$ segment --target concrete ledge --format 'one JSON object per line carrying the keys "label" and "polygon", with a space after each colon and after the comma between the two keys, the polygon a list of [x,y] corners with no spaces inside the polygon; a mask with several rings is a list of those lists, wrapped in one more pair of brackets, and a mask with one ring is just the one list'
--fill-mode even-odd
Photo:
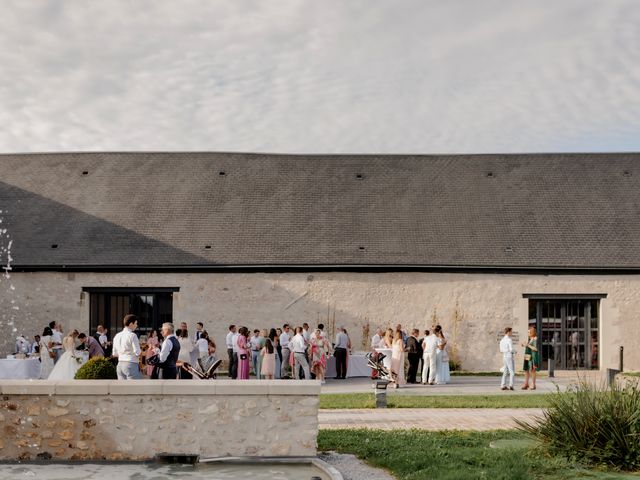
{"label": "concrete ledge", "polygon": [[0,394],[23,395],[172,395],[271,395],[286,396],[305,395],[316,396],[320,394],[321,388],[321,382],[313,380],[304,380],[300,381],[290,380],[213,380],[206,381],[190,380],[67,380],[63,381],[43,380],[3,380],[0,386]]}
{"label": "concrete ledge", "polygon": [[158,395],[162,394],[163,387],[162,382],[155,380],[142,380],[130,381],[123,380],[119,381],[108,381],[108,395]]}
{"label": "concrete ledge", "polygon": [[182,396],[187,395],[216,395],[218,389],[215,381],[179,380],[165,380],[160,381],[163,395],[178,395]]}
{"label": "concrete ledge", "polygon": [[2,380],[0,383],[0,393],[4,395],[53,395],[55,392],[55,381],[41,380]]}
{"label": "concrete ledge", "polygon": [[109,387],[108,382],[100,380],[66,380],[62,381],[55,381],[55,395],[107,395],[109,391]]}
{"label": "concrete ledge", "polygon": [[344,480],[343,476],[337,469],[326,462],[316,457],[248,457],[232,457],[210,458],[200,459],[199,462],[205,464],[213,463],[225,465],[225,464],[238,465],[272,464],[293,465],[313,465],[324,473],[331,480]]}

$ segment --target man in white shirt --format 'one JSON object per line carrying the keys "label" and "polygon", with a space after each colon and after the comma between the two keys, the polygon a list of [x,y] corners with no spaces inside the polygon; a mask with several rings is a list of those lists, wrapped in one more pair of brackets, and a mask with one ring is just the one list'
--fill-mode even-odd
{"label": "man in white shirt", "polygon": [[62,346],[62,326],[53,320],[49,325],[52,331],[51,341],[53,345],[51,349],[55,354],[56,356],[54,359],[54,365],[59,360],[63,353]]}
{"label": "man in white shirt", "polygon": [[261,337],[259,329],[254,329],[253,334],[249,341],[251,348],[251,357],[253,370],[255,375],[257,379],[260,379],[261,377],[258,366],[259,365],[258,358],[261,348],[261,343],[263,340]]}
{"label": "man in white shirt", "polygon": [[225,343],[227,350],[229,362],[228,377],[231,378],[236,378],[236,375],[234,375],[234,371],[237,375],[237,359],[234,347],[234,336],[236,332],[236,326],[232,324],[233,325],[229,325],[229,331],[226,337]]}
{"label": "man in white shirt", "polygon": [[[501,388],[503,390],[514,390],[513,384],[514,386],[515,367],[513,343],[511,338],[512,332],[512,327],[507,327],[504,332],[505,334],[500,343],[500,351],[503,355],[504,370],[502,375]],[[509,376],[509,383],[507,387],[507,376]]]}
{"label": "man in white shirt", "polygon": [[134,333],[137,328],[138,320],[135,315],[129,314],[124,317],[124,327],[122,331],[115,335],[113,342],[113,348],[112,355],[118,358],[117,371],[117,375],[119,380],[134,379],[141,379],[141,375],[139,365],[139,359],[141,351],[137,335]]}
{"label": "man in white shirt", "polygon": [[423,346],[423,367],[421,379],[423,385],[429,384],[430,385],[434,385],[437,371],[436,365],[438,337],[433,332],[424,338],[422,348]]}
{"label": "man in white shirt", "polygon": [[302,326],[302,335],[306,343],[307,342],[308,343],[310,339],[309,327],[308,323],[304,322]]}
{"label": "man in white shirt", "polygon": [[375,352],[375,349],[378,348],[380,343],[382,339],[382,330],[381,328],[377,328],[373,337],[372,338],[370,346],[372,352]]}
{"label": "man in white shirt", "polygon": [[202,322],[197,322],[196,325],[196,330],[194,336],[193,342],[196,343],[200,338],[200,337],[204,331],[204,326]]}
{"label": "man in white shirt", "polygon": [[300,379],[299,371],[302,367],[304,374],[304,378],[308,380],[311,378],[310,375],[309,365],[306,356],[307,345],[302,334],[302,327],[296,327],[296,334],[289,343],[289,348],[294,354],[294,377],[296,380]]}
{"label": "man in white shirt", "polygon": [[281,378],[290,378],[290,374],[289,372],[290,366],[289,362],[290,352],[289,344],[290,340],[290,329],[289,324],[283,324],[283,331],[279,338],[281,349],[282,354],[281,373]]}

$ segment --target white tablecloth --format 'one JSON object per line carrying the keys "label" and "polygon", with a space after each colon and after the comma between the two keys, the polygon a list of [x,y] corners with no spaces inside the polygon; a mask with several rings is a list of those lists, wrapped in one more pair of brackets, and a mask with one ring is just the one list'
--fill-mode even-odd
{"label": "white tablecloth", "polygon": [[[348,356],[347,377],[371,377],[371,368],[367,364],[367,360],[364,354],[352,354]],[[336,376],[335,357],[329,356],[327,364],[326,377],[331,378]]]}
{"label": "white tablecloth", "polygon": [[36,379],[40,377],[41,364],[37,358],[31,358],[27,359],[0,359],[0,379]]}

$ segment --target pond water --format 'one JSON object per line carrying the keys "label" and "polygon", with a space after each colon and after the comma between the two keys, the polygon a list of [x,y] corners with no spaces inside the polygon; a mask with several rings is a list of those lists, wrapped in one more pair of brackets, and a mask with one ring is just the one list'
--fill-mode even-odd
{"label": "pond water", "polygon": [[308,480],[315,476],[323,480],[331,480],[325,474],[313,465],[303,464],[232,464],[210,463],[195,465],[121,464],[52,464],[48,465],[40,464],[0,465],[0,478],[4,480],[25,480],[29,479],[48,480],[170,480],[180,479],[201,480],[230,480],[250,478],[254,480],[268,479],[273,480]]}

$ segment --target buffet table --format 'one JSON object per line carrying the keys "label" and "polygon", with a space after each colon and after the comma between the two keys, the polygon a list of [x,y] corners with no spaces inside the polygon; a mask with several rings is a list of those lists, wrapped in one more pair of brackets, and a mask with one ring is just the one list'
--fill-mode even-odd
{"label": "buffet table", "polygon": [[17,359],[7,358],[5,359],[0,359],[0,379],[36,379],[40,377],[41,365],[39,359],[35,358]]}
{"label": "buffet table", "polygon": [[[347,377],[370,377],[372,370],[367,364],[367,360],[364,353],[356,353],[348,355],[347,368]],[[330,356],[327,363],[326,376],[328,378],[332,378],[336,376],[335,357]]]}

